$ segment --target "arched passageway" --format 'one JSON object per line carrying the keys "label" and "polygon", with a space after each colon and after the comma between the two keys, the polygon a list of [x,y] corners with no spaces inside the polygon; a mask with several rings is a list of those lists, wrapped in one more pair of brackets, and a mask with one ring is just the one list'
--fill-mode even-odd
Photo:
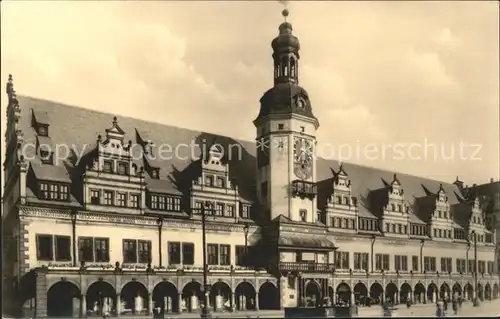
{"label": "arched passageway", "polygon": [[450,298],[451,298],[451,290],[448,284],[447,283],[443,283],[440,288],[440,291],[439,296],[440,300],[444,300]]}
{"label": "arched passageway", "polygon": [[146,314],[148,313],[148,292],[146,287],[141,283],[137,281],[132,281],[123,286],[121,291],[120,304],[121,313],[131,313],[135,315]]}
{"label": "arched passageway", "polygon": [[455,283],[452,288],[452,296],[456,298],[461,297],[462,295],[462,289],[460,285],[461,284]]}
{"label": "arched passageway", "polygon": [[388,283],[385,290],[385,296],[387,300],[389,300],[395,304],[399,303],[398,302],[398,290],[397,286],[393,283]]}
{"label": "arched passageway", "polygon": [[156,309],[161,311],[158,311],[162,314],[177,312],[179,311],[179,302],[178,291],[175,285],[168,281],[162,281],[155,286],[153,290],[153,296],[152,296],[155,310]]}
{"label": "arched passageway", "polygon": [[187,283],[184,287],[182,291],[182,300],[179,301],[179,306],[182,311],[187,311],[192,312],[203,307],[204,302],[205,304],[204,296],[201,289],[202,288],[200,283],[195,281]]}
{"label": "arched passageway", "polygon": [[464,294],[466,299],[468,300],[472,300],[474,292],[474,290],[471,284],[469,283],[467,283],[464,287]]}
{"label": "arched passageway", "polygon": [[479,299],[479,300],[483,301],[484,299],[484,292],[483,288],[484,289],[482,285],[478,283],[477,286],[477,296]]}
{"label": "arched passageway", "polygon": [[279,310],[280,306],[279,300],[280,296],[278,289],[273,283],[269,282],[264,282],[259,289],[259,293],[258,297],[259,303],[259,310]]}
{"label": "arched passageway", "polygon": [[51,286],[47,293],[47,316],[50,317],[64,317],[62,318],[79,317],[80,316],[81,302],[81,292],[79,288],[73,283],[66,281],[60,281]]}
{"label": "arched passageway", "polygon": [[253,285],[247,282],[242,282],[235,288],[235,293],[236,309],[240,311],[247,310],[255,310],[255,301],[256,293],[255,289]]}
{"label": "arched passageway", "polygon": [[432,302],[433,303],[437,302],[438,293],[438,289],[436,284],[432,283],[428,285],[427,292],[427,298],[428,302]]}
{"label": "arched passageway", "polygon": [[491,300],[492,298],[492,294],[491,287],[489,283],[486,283],[484,290],[484,296],[485,300]]}
{"label": "arched passageway", "polygon": [[374,304],[381,304],[383,301],[383,287],[378,283],[376,282],[372,284],[370,288],[370,293],[371,303]]}
{"label": "arched passageway", "polygon": [[359,282],[354,287],[354,291],[355,303],[358,305],[364,305],[364,306],[368,305],[369,301],[368,296],[368,290],[367,288],[363,283]]}
{"label": "arched passageway", "polygon": [[336,290],[337,298],[338,298],[337,303],[347,304],[351,304],[351,290],[348,284],[346,283],[342,283],[338,285]]}
{"label": "arched passageway", "polygon": [[492,296],[493,294],[493,299],[497,299],[499,296],[499,285],[495,283],[493,286],[493,290],[492,288],[493,291]]}
{"label": "arched passageway", "polygon": [[210,292],[210,304],[211,308],[215,311],[229,310],[231,307],[231,289],[225,282],[219,281],[212,285]]}
{"label": "arched passageway", "polygon": [[426,294],[426,290],[424,285],[422,283],[418,283],[415,285],[414,292],[415,303],[426,303],[426,297],[425,299]]}
{"label": "arched passageway", "polygon": [[98,281],[93,283],[88,287],[86,297],[86,303],[87,313],[91,315],[97,315],[101,316],[106,313],[114,313],[116,309],[116,292],[112,285],[105,281]]}
{"label": "arched passageway", "polygon": [[406,303],[409,299],[411,302],[412,298],[412,290],[411,286],[407,283],[403,283],[401,286],[400,291],[400,302],[402,303]]}
{"label": "arched passageway", "polygon": [[312,280],[307,283],[307,284],[305,288],[305,299],[306,306],[309,306],[314,307],[319,304],[321,303],[321,293],[320,288],[317,282]]}

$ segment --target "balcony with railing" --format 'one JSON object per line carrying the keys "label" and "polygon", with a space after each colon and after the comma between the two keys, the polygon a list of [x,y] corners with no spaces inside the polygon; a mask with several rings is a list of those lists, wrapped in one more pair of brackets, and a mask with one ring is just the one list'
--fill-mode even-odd
{"label": "balcony with railing", "polygon": [[316,273],[325,272],[334,272],[335,268],[334,264],[330,263],[323,263],[303,262],[279,262],[279,269],[283,271],[291,271]]}

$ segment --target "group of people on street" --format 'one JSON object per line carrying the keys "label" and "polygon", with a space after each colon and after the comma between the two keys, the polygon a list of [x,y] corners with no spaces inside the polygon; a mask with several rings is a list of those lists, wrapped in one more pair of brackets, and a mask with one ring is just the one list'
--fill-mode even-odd
{"label": "group of people on street", "polygon": [[461,308],[463,300],[459,295],[458,297],[454,296],[451,300],[448,298],[443,298],[443,300],[436,303],[436,317],[438,318],[445,317],[448,310],[449,303],[451,302],[453,313],[455,316],[458,312],[459,308]]}

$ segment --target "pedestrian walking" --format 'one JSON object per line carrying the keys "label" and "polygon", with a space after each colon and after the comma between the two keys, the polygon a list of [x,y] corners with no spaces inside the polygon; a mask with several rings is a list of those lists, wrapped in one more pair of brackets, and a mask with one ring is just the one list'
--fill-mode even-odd
{"label": "pedestrian walking", "polygon": [[457,314],[458,310],[458,304],[457,299],[454,298],[452,301],[452,308],[455,316]]}
{"label": "pedestrian walking", "polygon": [[440,304],[438,302],[436,305],[436,317],[439,318],[443,317],[443,311]]}

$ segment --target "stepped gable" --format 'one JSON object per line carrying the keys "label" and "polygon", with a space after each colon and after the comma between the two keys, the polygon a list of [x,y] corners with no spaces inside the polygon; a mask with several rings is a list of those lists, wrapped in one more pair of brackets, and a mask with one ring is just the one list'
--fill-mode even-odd
{"label": "stepped gable", "polygon": [[[234,155],[235,149],[233,149],[233,158],[228,159],[231,179],[237,180],[241,198],[251,201],[255,199],[256,152],[255,142],[236,140],[229,137],[136,119],[128,117],[118,116],[119,127],[125,132],[124,142],[131,140],[135,145],[147,139],[157,146],[164,143],[174,148],[178,145],[189,145],[193,144],[209,146],[214,143],[219,143],[227,149],[229,145],[241,145],[241,159]],[[19,104],[22,110],[19,128],[24,132],[26,142],[36,145],[37,137],[32,125],[31,115],[33,111],[37,114],[46,114],[50,125],[50,137],[54,145],[65,144],[83,154],[89,154],[95,147],[98,134],[104,135],[105,131],[109,127],[114,115],[46,100],[24,96],[18,96]],[[385,181],[392,181],[395,172],[343,162],[342,166],[351,182],[352,196],[357,198],[360,215],[372,216],[367,199],[371,192],[387,187]],[[416,198],[422,198],[436,193],[442,184],[452,206],[464,200],[458,187],[453,184],[400,173],[396,174],[404,190],[405,198],[410,204],[414,204]],[[191,155],[189,147],[180,147],[179,152],[180,158],[173,157],[167,160],[154,160],[154,165],[160,167],[160,181],[155,182],[154,188],[164,187],[166,192],[178,192],[186,182],[181,180],[194,162],[182,158]],[[71,168],[75,166],[75,154],[64,162],[55,163],[66,170],[50,168],[42,163],[34,154],[35,148],[25,148],[26,159],[34,158],[31,163],[36,169],[37,174],[48,176],[55,174],[53,179],[71,178]],[[338,172],[340,165],[339,161],[317,158],[317,177],[319,189],[319,201],[323,201],[330,191],[333,180],[332,169]],[[195,148],[194,156],[201,155],[201,150]],[[138,161],[138,167],[143,166],[145,161]],[[418,212],[413,212],[418,216]]]}

